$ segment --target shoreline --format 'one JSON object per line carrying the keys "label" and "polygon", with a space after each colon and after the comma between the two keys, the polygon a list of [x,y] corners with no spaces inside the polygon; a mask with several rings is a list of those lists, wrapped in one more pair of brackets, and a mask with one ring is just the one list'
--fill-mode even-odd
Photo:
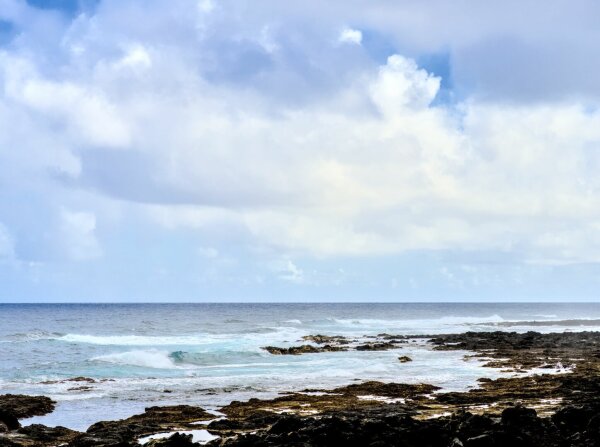
{"label": "shoreline", "polygon": [[[218,416],[199,407],[184,405],[147,408],[144,413],[120,420],[97,422],[84,433],[58,427],[46,427],[38,424],[22,427],[13,420],[48,413],[55,408],[43,397],[0,396],[0,446],[57,446],[82,447],[137,446],[139,439],[148,439],[147,446],[182,446],[203,445],[192,440],[201,440],[211,446],[291,445],[400,445],[450,445],[454,446],[505,445],[506,441],[517,445],[580,446],[596,445],[600,424],[600,332],[524,333],[498,331],[440,335],[401,335],[380,334],[367,341],[338,336],[306,335],[299,346],[280,348],[272,345],[264,348],[273,355],[299,355],[350,349],[363,350],[391,350],[417,339],[426,339],[435,351],[467,351],[469,357],[486,361],[484,367],[513,372],[518,376],[508,378],[480,379],[478,388],[461,392],[440,390],[435,385],[365,382],[329,389],[311,389],[286,393],[274,399],[235,401],[219,409]],[[422,438],[413,437],[422,432],[432,433],[425,444]],[[72,379],[84,386],[89,379],[82,377]],[[32,400],[38,400],[44,406],[37,409]]]}

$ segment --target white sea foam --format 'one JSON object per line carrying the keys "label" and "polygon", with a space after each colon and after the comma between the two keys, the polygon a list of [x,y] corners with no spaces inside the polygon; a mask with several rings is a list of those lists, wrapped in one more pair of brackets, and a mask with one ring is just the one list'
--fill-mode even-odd
{"label": "white sea foam", "polygon": [[220,343],[262,342],[272,339],[274,341],[285,339],[294,340],[305,334],[305,332],[296,327],[280,326],[282,327],[272,327],[262,328],[261,331],[253,331],[242,333],[207,333],[191,335],[167,336],[141,335],[107,335],[69,334],[53,337],[57,340],[70,343],[92,344],[96,345],[115,346],[198,346],[209,345]]}
{"label": "white sea foam", "polygon": [[[205,444],[220,437],[213,435],[206,430],[191,430],[189,431],[180,431],[179,433],[192,435],[192,442],[196,442],[201,444]],[[165,432],[141,438],[138,441],[139,444],[145,444],[152,440],[159,439],[165,439],[170,437],[177,432]]]}
{"label": "white sea foam", "polygon": [[206,336],[149,336],[127,335],[98,336],[94,335],[74,334],[67,334],[57,339],[65,342],[76,343],[81,343],[101,345],[136,346],[147,346],[170,345],[177,346],[184,345],[196,345],[208,343],[214,341],[214,337],[210,338]]}
{"label": "white sea foam", "polygon": [[117,364],[121,365],[136,366],[148,368],[165,369],[171,369],[177,367],[173,361],[169,356],[169,352],[154,350],[135,350],[126,352],[103,355],[92,358],[92,361],[96,361]]}

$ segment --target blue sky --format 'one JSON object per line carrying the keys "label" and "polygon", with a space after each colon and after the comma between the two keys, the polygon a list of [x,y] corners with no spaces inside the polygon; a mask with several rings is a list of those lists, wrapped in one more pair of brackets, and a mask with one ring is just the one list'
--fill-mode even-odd
{"label": "blue sky", "polygon": [[492,301],[597,300],[600,280],[600,49],[599,6],[596,1],[515,1],[345,1],[89,0],[1,0],[0,5],[0,301]]}

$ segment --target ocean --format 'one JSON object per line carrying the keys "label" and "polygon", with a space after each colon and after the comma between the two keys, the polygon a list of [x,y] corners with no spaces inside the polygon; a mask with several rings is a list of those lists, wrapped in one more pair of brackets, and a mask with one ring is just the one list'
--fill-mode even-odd
{"label": "ocean", "polygon": [[[285,356],[273,356],[261,348],[268,345],[285,346],[298,345],[302,336],[316,334],[357,337],[384,333],[409,335],[501,330],[528,331],[600,330],[600,303],[445,303],[229,304],[0,304],[0,393],[18,393],[49,396],[58,402],[57,409],[49,415],[24,420],[23,424],[40,423],[52,426],[59,425],[82,430],[97,421],[124,418],[152,405],[191,404],[214,410],[234,400],[275,396],[281,392],[311,388],[332,388],[366,380],[412,383],[423,382],[441,386],[445,390],[464,390],[475,386],[479,377],[497,377],[508,374],[491,368],[483,368],[479,359],[465,359],[466,351],[436,352],[423,341],[404,346],[399,350],[372,352],[351,351]],[[75,376],[93,379],[93,383],[67,381]],[[414,361],[400,364],[397,355],[408,355]]]}

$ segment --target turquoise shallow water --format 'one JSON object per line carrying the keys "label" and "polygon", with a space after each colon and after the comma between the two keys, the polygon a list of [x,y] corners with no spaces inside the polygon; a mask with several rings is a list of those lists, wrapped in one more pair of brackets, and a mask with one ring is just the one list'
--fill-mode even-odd
{"label": "turquoise shallow water", "polygon": [[[146,405],[187,403],[216,408],[235,399],[273,396],[279,391],[316,387],[334,387],[365,379],[405,382],[425,382],[437,384],[447,389],[464,389],[474,386],[478,377],[497,376],[499,372],[481,367],[478,361],[465,361],[461,352],[435,352],[422,342],[402,348],[402,354],[412,356],[413,362],[401,364],[397,361],[398,351],[374,352],[348,352],[291,356],[273,356],[262,350],[261,345],[295,345],[303,335],[316,334],[363,336],[385,332],[399,334],[429,334],[478,330],[556,331],[571,330],[600,330],[600,304],[480,304],[442,303],[370,304],[52,304],[36,305],[0,304],[0,392],[45,394],[59,401],[58,409],[50,415],[28,421],[83,429],[97,420],[119,418],[141,411]],[[61,381],[76,376],[92,377],[97,383],[85,384]]]}

